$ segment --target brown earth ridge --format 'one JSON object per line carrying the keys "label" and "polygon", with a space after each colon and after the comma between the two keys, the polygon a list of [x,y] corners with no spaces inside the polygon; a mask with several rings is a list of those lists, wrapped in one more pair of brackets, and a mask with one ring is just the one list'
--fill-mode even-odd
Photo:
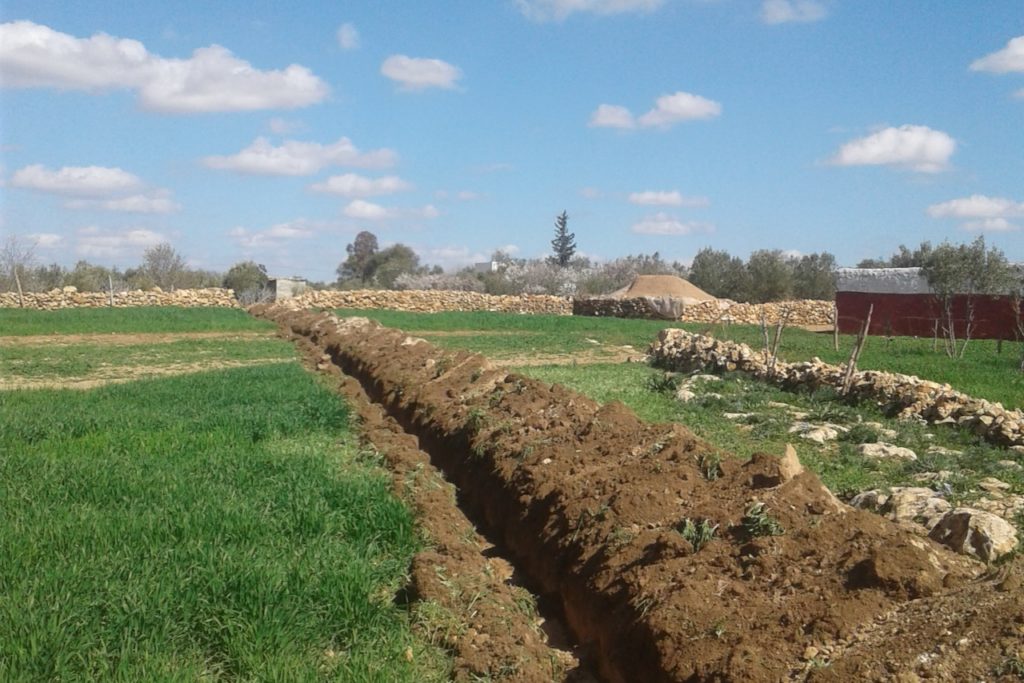
{"label": "brown earth ridge", "polygon": [[[366,320],[256,306],[255,313],[276,320],[286,331],[304,338],[345,373],[358,380],[367,395],[417,441],[457,489],[459,505],[491,534],[546,597],[560,602],[574,638],[595,653],[601,677],[608,681],[918,680],[1007,680],[1024,660],[1024,597],[1019,559],[992,568],[956,554],[882,517],[843,505],[795,457],[758,454],[745,464],[698,439],[681,424],[645,424],[620,403],[601,405],[575,392],[496,369],[479,355],[444,351]],[[688,522],[717,530],[703,546],[684,537]],[[510,673],[507,680],[533,680]]]}

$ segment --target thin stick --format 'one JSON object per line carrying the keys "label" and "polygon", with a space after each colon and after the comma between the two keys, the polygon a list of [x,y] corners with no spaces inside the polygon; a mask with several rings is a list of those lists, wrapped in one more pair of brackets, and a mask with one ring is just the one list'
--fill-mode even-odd
{"label": "thin stick", "polygon": [[23,292],[21,283],[18,271],[19,269],[16,263],[13,270],[17,289],[19,302],[19,307],[24,308],[24,303]]}
{"label": "thin stick", "polygon": [[847,395],[851,391],[853,379],[860,354],[866,342],[873,312],[873,304],[871,304],[866,318],[861,328],[847,364],[841,389],[842,395]]}

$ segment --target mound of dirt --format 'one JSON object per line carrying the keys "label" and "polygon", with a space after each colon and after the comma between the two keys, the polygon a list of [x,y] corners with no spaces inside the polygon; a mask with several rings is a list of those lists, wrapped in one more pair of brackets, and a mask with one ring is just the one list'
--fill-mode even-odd
{"label": "mound of dirt", "polygon": [[480,356],[444,350],[365,320],[258,308],[291,333],[306,338],[326,360],[354,378],[404,433],[412,437],[457,488],[455,502],[485,529],[546,598],[559,604],[576,643],[594,654],[601,679],[615,682],[774,681],[996,680],[1017,668],[1024,652],[1024,593],[1019,559],[991,569],[879,516],[844,506],[795,457],[758,454],[745,464],[699,439],[679,424],[647,424],[620,403],[601,405],[573,391],[499,370]]}
{"label": "mound of dirt", "polygon": [[638,275],[631,284],[610,294],[604,298],[623,299],[645,297],[666,297],[680,299],[687,305],[691,305],[704,301],[716,300],[713,296],[705,292],[688,281],[676,276],[668,275]]}

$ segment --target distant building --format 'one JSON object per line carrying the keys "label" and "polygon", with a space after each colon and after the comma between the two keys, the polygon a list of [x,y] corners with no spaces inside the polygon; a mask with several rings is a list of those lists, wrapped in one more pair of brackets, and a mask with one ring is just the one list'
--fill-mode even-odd
{"label": "distant building", "polygon": [[268,287],[273,301],[279,301],[293,298],[304,292],[309,285],[305,279],[298,277],[291,277],[289,278],[273,278],[268,280]]}
{"label": "distant building", "polygon": [[[866,319],[869,308],[873,307],[869,335],[930,337],[936,334],[942,336],[941,324],[942,304],[930,287],[920,268],[884,268],[870,269],[842,268],[837,271],[836,305],[840,332],[853,334],[858,332]],[[972,338],[1004,339],[1011,340],[1016,338],[1015,316],[1021,314],[1020,303],[1008,296],[973,295],[973,311],[971,313],[966,294],[953,297],[952,305],[954,326],[958,335],[963,335],[970,318]]]}
{"label": "distant building", "polygon": [[487,274],[499,271],[500,263],[493,260],[488,262],[482,262],[474,263],[473,268],[474,272],[481,274]]}

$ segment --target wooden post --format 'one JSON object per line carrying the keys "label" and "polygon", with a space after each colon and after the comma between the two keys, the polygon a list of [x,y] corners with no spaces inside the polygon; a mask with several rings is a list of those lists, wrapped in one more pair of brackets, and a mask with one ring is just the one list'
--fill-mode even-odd
{"label": "wooden post", "polygon": [[846,367],[841,392],[844,396],[849,394],[852,388],[853,379],[860,354],[866,342],[873,312],[873,304],[871,304],[866,318],[859,333]]}
{"label": "wooden post", "polygon": [[21,283],[18,271],[20,267],[15,263],[13,270],[17,290],[18,294],[19,303],[19,307],[24,308],[23,292]]}
{"label": "wooden post", "polygon": [[114,299],[112,279],[112,275],[108,272],[108,284],[109,304],[110,308],[114,306]]}
{"label": "wooden post", "polygon": [[833,320],[833,343],[834,351],[839,352],[839,320],[837,303],[833,302],[833,312],[832,316]]}

